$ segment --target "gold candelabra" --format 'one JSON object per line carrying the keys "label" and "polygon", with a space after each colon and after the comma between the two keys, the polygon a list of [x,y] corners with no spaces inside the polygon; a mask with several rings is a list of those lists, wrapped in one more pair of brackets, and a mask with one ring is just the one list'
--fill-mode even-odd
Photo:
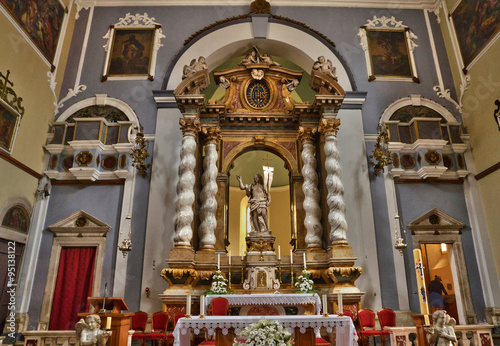
{"label": "gold candelabra", "polygon": [[[392,164],[391,152],[388,147],[389,143],[389,136],[386,128],[384,131],[382,126],[379,126],[379,134],[377,138],[377,142],[374,149],[373,154],[368,157],[370,158],[369,163],[370,165],[374,166],[374,173],[377,177],[381,172],[384,172],[386,166],[388,166]],[[376,162],[370,160],[375,158]]]}
{"label": "gold candelabra", "polygon": [[147,169],[151,167],[151,163],[144,164],[145,161],[150,155],[147,150],[146,140],[144,137],[143,129],[142,125],[140,131],[137,132],[135,140],[135,147],[133,148],[130,156],[132,161],[132,166],[138,170],[138,174],[145,178]]}

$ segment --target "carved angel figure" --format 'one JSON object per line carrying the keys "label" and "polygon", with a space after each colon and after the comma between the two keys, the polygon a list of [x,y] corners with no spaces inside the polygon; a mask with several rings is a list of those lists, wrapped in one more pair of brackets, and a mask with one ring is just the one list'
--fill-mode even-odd
{"label": "carved angel figure", "polygon": [[426,328],[427,336],[428,341],[430,346],[451,346],[456,344],[457,340],[454,330],[454,327],[456,323],[455,319],[451,317],[443,310],[438,310],[433,313],[433,321],[434,323],[432,327]]}
{"label": "carved angel figure", "polygon": [[269,54],[265,53],[260,56],[261,60],[261,62],[266,64],[270,66],[274,66],[278,67],[281,66],[280,64],[272,60],[271,56]]}
{"label": "carved angel figure", "polygon": [[100,330],[100,317],[97,315],[87,315],[84,321],[83,317],[75,326],[76,332],[80,339],[80,345],[106,345],[107,340],[109,336],[107,332]]}
{"label": "carved angel figure", "polygon": [[197,62],[195,58],[191,61],[189,66],[185,65],[183,69],[183,74],[182,79],[184,79],[195,73],[208,68],[205,57],[201,56],[200,56]]}
{"label": "carved angel figure", "polygon": [[281,66],[280,64],[274,61],[273,61],[272,57],[268,54],[267,53],[261,54],[258,47],[257,46],[253,46],[252,51],[238,64],[241,66],[245,66],[249,64],[260,63],[266,64],[270,66],[277,66],[277,67]]}
{"label": "carved angel figure", "polygon": [[338,80],[338,78],[336,75],[336,67],[334,67],[332,62],[328,59],[327,61],[324,56],[320,56],[313,66],[313,70],[317,70],[331,77],[336,80]]}
{"label": "carved angel figure", "polygon": [[219,86],[225,89],[229,88],[229,87],[231,83],[226,77],[222,76],[219,77],[220,84],[219,82]]}

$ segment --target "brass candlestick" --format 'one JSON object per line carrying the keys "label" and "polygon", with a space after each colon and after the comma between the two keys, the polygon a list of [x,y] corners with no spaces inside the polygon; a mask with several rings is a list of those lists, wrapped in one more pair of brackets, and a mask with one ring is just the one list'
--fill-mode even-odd
{"label": "brass candlestick", "polygon": [[229,264],[229,268],[228,279],[228,287],[230,291],[231,289],[231,264]]}
{"label": "brass candlestick", "polygon": [[281,285],[282,283],[282,274],[281,263],[281,259],[278,259],[278,263],[279,277],[279,281]]}
{"label": "brass candlestick", "polygon": [[244,282],[244,260],[242,257],[241,264],[241,284],[245,283]]}
{"label": "brass candlestick", "polygon": [[291,269],[291,287],[293,290],[294,285],[293,270],[293,264],[292,262],[290,263]]}

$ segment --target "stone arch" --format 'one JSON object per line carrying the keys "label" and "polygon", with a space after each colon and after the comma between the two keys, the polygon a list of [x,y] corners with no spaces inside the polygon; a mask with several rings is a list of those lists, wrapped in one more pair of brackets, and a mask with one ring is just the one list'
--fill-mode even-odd
{"label": "stone arch", "polygon": [[319,56],[324,56],[332,61],[336,67],[340,85],[347,91],[356,90],[353,74],[346,63],[334,47],[318,34],[304,27],[284,21],[274,19],[268,23],[268,37],[264,39],[256,39],[253,35],[252,22],[231,22],[219,25],[212,29],[203,32],[180,51],[176,58],[169,67],[163,82],[162,89],[173,90],[181,83],[183,65],[188,65],[193,57],[205,56],[210,71],[223,62],[240,55],[245,55],[254,43],[267,53],[283,57],[292,57],[291,61],[306,71],[310,70]]}
{"label": "stone arch", "polygon": [[29,232],[29,227],[30,220],[32,213],[32,206],[27,197],[21,196],[10,197],[0,209],[0,237],[9,240],[13,240],[22,243],[26,243],[27,234],[28,232],[24,233],[20,231],[13,230],[2,226],[3,221],[9,210],[14,207],[19,207],[25,210],[27,214],[28,222],[27,228]]}

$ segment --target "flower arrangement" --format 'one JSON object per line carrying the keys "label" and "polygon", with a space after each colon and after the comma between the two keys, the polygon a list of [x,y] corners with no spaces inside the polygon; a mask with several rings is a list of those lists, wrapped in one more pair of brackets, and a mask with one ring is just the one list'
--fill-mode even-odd
{"label": "flower arrangement", "polygon": [[256,345],[277,346],[289,346],[293,345],[293,340],[290,333],[282,327],[282,325],[276,321],[272,321],[265,319],[258,322],[251,324],[239,332],[237,337],[246,340],[242,342],[235,339],[232,346],[252,346]]}
{"label": "flower arrangement", "polygon": [[296,281],[295,286],[299,289],[301,293],[314,293],[313,289],[314,287],[314,283],[311,279],[311,273],[305,269],[302,271],[302,275],[300,275],[297,279],[297,283]]}
{"label": "flower arrangement", "polygon": [[212,284],[210,290],[205,294],[226,294],[228,293],[227,288],[228,280],[224,278],[221,271],[219,270],[218,269],[212,277]]}

